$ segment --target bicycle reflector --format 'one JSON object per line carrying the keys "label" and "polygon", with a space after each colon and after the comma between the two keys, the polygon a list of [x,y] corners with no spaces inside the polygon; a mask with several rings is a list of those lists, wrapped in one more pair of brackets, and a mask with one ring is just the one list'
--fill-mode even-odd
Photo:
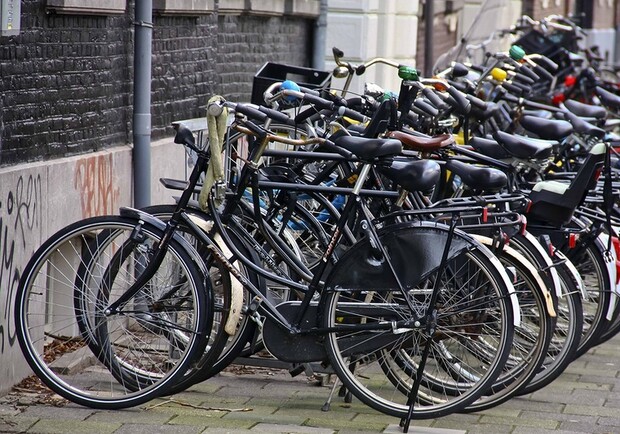
{"label": "bicycle reflector", "polygon": [[567,75],[564,80],[564,85],[567,87],[573,87],[576,83],[577,80],[575,76],[571,75]]}
{"label": "bicycle reflector", "polygon": [[620,240],[618,237],[612,236],[612,244],[614,248],[616,255],[616,264],[615,262],[616,268],[616,286],[620,281]]}

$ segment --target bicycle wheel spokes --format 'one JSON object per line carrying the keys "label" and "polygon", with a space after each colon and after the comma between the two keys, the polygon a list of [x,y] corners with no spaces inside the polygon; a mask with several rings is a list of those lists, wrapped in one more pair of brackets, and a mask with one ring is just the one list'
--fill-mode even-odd
{"label": "bicycle wheel spokes", "polygon": [[107,307],[129,288],[144,268],[161,233],[153,228],[136,229],[135,223],[112,218],[107,220],[96,219],[60,232],[37,252],[25,270],[17,300],[16,319],[20,344],[32,368],[47,385],[61,395],[80,404],[98,408],[120,408],[138,404],[161,394],[186,370],[197,349],[203,348],[213,314],[199,272],[193,268],[188,254],[175,242],[171,243],[161,265],[145,286],[115,312],[108,312]]}
{"label": "bicycle wheel spokes", "polygon": [[[414,381],[419,378],[420,382],[413,413],[413,419],[438,417],[461,409],[482,394],[500,372],[508,355],[512,338],[512,308],[507,290],[493,268],[478,251],[472,250],[452,258],[443,270],[435,270],[431,276],[406,290],[413,311],[405,301],[404,295],[398,290],[366,291],[338,291],[329,294],[326,302],[328,325],[336,327],[340,326],[343,330],[328,335],[328,354],[336,372],[355,396],[375,409],[397,417],[406,417],[409,408],[407,401]],[[440,292],[435,308],[436,318],[421,317],[420,313],[429,312],[430,290],[434,287],[436,279],[440,279]],[[384,330],[364,331],[364,324],[393,324]],[[429,354],[421,373],[419,368],[423,350],[427,345]],[[356,304],[363,306],[355,309],[350,307]]]}

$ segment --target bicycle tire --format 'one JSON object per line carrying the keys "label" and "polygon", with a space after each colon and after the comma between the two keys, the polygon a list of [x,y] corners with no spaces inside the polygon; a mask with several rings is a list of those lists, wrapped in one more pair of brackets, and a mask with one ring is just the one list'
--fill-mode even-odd
{"label": "bicycle tire", "polygon": [[[21,349],[31,368],[48,387],[60,395],[80,405],[100,409],[119,409],[138,405],[163,394],[185,373],[197,354],[203,353],[213,316],[213,301],[210,287],[206,287],[190,253],[175,239],[171,239],[160,267],[139,293],[143,297],[149,297],[149,305],[135,297],[120,308],[118,314],[106,314],[101,294],[106,284],[101,275],[90,277],[91,287],[74,285],[82,259],[96,257],[101,266],[89,267],[94,272],[108,269],[107,259],[114,258],[119,248],[132,236],[138,241],[134,246],[142,256],[161,240],[162,230],[132,217],[106,216],[82,220],[66,227],[49,238],[35,253],[27,265],[20,281],[15,303],[16,330]],[[116,240],[103,246],[109,253],[85,253],[82,249],[96,247],[89,243],[105,230],[117,231]],[[105,296],[114,299],[135,281],[137,268],[129,267],[124,271],[125,287],[109,287]],[[89,339],[96,339],[100,353],[92,354]],[[183,340],[165,340],[170,335],[183,336]],[[171,287],[171,282],[184,282],[183,286]],[[75,305],[76,300],[90,300],[83,305]],[[134,381],[123,383],[134,372]],[[135,264],[143,257],[136,255]],[[143,382],[147,376],[151,381]]]}
{"label": "bicycle tire", "polygon": [[[408,398],[402,389],[410,390],[413,377],[393,360],[405,361],[409,358],[415,363],[420,356],[421,341],[432,342],[431,357],[424,370],[435,376],[443,375],[452,384],[455,379],[441,366],[442,351],[441,346],[452,345],[451,351],[460,355],[464,364],[469,359],[472,363],[468,371],[478,373],[478,379],[462,383],[462,392],[459,396],[440,395],[430,389],[420,388],[412,415],[413,420],[439,417],[461,410],[480,396],[498,376],[509,355],[512,338],[516,306],[505,271],[489,251],[471,238],[457,230],[452,244],[461,242],[468,247],[454,255],[443,270],[437,270],[437,258],[423,257],[426,241],[438,244],[445,243],[447,230],[444,225],[420,223],[415,225],[397,226],[380,232],[381,241],[388,250],[397,270],[403,271],[405,258],[396,254],[402,246],[402,240],[412,236],[417,242],[407,242],[407,257],[415,257],[416,261],[427,260],[434,264],[426,275],[416,277],[422,281],[403,281],[412,297],[418,295],[424,297],[425,290],[423,284],[431,284],[435,279],[450,275],[442,286],[443,294],[437,312],[437,330],[432,339],[425,339],[413,329],[404,331],[396,330],[402,337],[390,332],[369,334],[361,330],[355,331],[355,324],[367,324],[404,318],[413,319],[417,315],[404,305],[401,291],[383,289],[374,291],[365,284],[346,284],[347,278],[341,276],[342,284],[329,280],[345,267],[349,276],[366,273],[371,265],[366,261],[360,262],[359,258],[367,257],[368,242],[365,238],[345,253],[326,282],[328,292],[325,297],[323,312],[324,327],[337,327],[345,323],[351,323],[351,332],[343,331],[329,333],[325,340],[327,354],[331,365],[347,389],[361,401],[380,412],[401,418],[406,417],[409,411]],[[458,342],[460,338],[468,342],[467,331],[468,326],[473,337],[490,339],[495,341],[495,354],[489,356],[490,361],[484,365],[484,369],[477,369],[483,362]],[[355,311],[357,304],[364,308],[361,298],[371,294],[386,305],[375,315],[363,315]],[[356,354],[354,348],[362,341],[368,349]],[[480,286],[468,287],[475,279],[480,279]],[[476,289],[481,295],[474,299]],[[461,283],[459,288],[450,287]],[[484,317],[484,321],[475,323]]]}

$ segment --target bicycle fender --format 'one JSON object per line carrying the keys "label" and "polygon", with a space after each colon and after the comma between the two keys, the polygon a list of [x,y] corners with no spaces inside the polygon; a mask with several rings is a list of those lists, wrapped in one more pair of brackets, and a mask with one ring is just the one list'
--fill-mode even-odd
{"label": "bicycle fender", "polygon": [[545,259],[547,269],[549,273],[553,283],[555,290],[557,298],[562,297],[562,291],[560,279],[557,270],[555,269],[553,261],[538,240],[531,233],[526,231],[524,237],[529,240],[531,245],[538,251],[540,256]]}
{"label": "bicycle fender", "polygon": [[[232,277],[231,282],[231,305],[224,326],[224,331],[231,336],[235,334],[239,322],[241,318],[243,303],[243,285],[237,278],[234,273],[230,273]],[[210,232],[213,226],[213,221],[208,221],[195,214],[187,214],[187,217],[206,234]],[[226,258],[230,258],[234,255],[227,246],[218,232],[213,238],[213,241],[221,251]],[[239,265],[236,261],[233,265],[240,273]]]}
{"label": "bicycle fender", "polygon": [[[414,286],[435,271],[441,259],[448,234],[448,227],[443,224],[428,222],[409,223],[390,225],[378,232],[381,241],[389,252],[393,268],[400,271],[398,277],[403,286]],[[372,251],[367,239],[363,239],[345,252],[327,276],[325,283],[325,288],[332,291],[365,290],[370,288],[374,290],[391,289],[395,284],[390,268],[385,260],[377,260],[373,258]],[[490,250],[469,235],[457,229],[448,253],[448,259],[454,258],[473,245],[494,264],[510,294],[514,316],[514,326],[520,325],[520,307],[511,282],[504,268]]]}
{"label": "bicycle fender", "polygon": [[[523,266],[529,269],[532,273],[536,281],[540,287],[542,289],[548,314],[554,318],[557,316],[554,306],[553,299],[549,290],[545,282],[540,276],[539,272],[534,268],[533,264],[529,261],[520,253],[506,244],[503,248],[506,252]],[[492,246],[494,242],[492,239],[484,236],[476,235],[472,235],[485,246]]]}
{"label": "bicycle fender", "polygon": [[564,261],[565,264],[570,272],[570,276],[575,284],[579,290],[584,301],[587,297],[587,291],[584,283],[580,274],[573,263],[566,257],[564,253],[557,249],[554,254],[559,258],[557,259]]}

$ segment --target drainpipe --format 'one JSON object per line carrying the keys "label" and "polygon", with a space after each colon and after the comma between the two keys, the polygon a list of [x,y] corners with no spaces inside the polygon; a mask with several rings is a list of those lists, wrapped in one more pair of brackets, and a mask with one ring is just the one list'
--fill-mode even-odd
{"label": "drainpipe", "polygon": [[328,4],[328,0],[320,0],[320,6],[319,15],[316,21],[314,34],[313,37],[313,47],[312,68],[319,70],[325,70],[325,53],[327,21]]}
{"label": "drainpipe", "polygon": [[151,87],[152,21],[152,0],[135,0],[135,24],[134,71],[133,131],[133,163],[134,207],[139,208],[150,205],[151,201],[151,116],[150,112],[151,104]]}
{"label": "drainpipe", "polygon": [[434,60],[434,47],[433,43],[434,29],[434,0],[426,0],[425,5],[425,29],[424,52],[424,77],[431,77]]}

